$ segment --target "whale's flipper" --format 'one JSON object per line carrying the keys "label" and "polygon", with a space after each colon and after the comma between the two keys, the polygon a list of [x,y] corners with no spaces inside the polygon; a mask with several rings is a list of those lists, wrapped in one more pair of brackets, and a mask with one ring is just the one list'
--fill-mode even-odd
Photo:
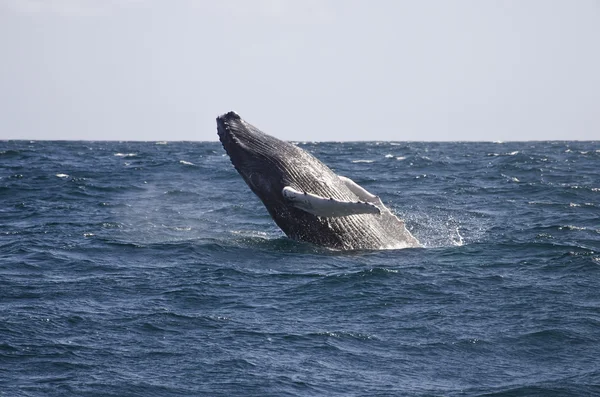
{"label": "whale's flipper", "polygon": [[371,203],[360,201],[354,202],[337,200],[330,198],[326,198],[309,193],[304,193],[296,190],[286,185],[282,191],[283,196],[295,207],[303,210],[317,216],[326,217],[340,217],[359,214],[380,214],[381,212],[378,207]]}
{"label": "whale's flipper", "polygon": [[351,179],[343,176],[337,175],[353,193],[359,197],[359,199],[369,203],[373,203],[379,205],[383,205],[379,197],[370,193]]}

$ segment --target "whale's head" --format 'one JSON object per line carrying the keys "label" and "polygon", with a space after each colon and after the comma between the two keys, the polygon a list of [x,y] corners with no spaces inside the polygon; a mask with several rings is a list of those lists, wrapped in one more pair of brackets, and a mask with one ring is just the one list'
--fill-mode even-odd
{"label": "whale's head", "polygon": [[232,111],[217,117],[217,131],[221,142],[235,168],[255,194],[264,202],[282,199],[281,191],[289,180],[289,176],[294,164],[289,164],[296,156],[292,155],[298,150],[295,146],[266,134],[245,121],[236,113]]}
{"label": "whale's head", "polygon": [[[319,231],[327,221],[317,219],[315,215],[297,208],[283,195],[284,187],[290,187],[296,191],[320,194],[326,197],[331,197],[339,193],[340,179],[326,166],[310,154],[297,146],[264,133],[244,120],[233,111],[217,117],[217,131],[221,142],[235,168],[250,188],[261,200],[276,223],[289,237],[310,241],[320,235]],[[327,241],[328,246],[339,246],[335,234],[328,237],[318,237]]]}

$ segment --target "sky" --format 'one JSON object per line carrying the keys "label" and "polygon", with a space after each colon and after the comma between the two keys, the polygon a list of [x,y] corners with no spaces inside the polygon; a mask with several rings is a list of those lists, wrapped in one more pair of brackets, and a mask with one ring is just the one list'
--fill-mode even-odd
{"label": "sky", "polygon": [[600,140],[600,0],[411,0],[170,0],[0,0],[0,139],[162,140],[217,141],[215,117],[232,109],[263,131],[282,139],[304,141],[362,141],[367,140],[428,141]]}

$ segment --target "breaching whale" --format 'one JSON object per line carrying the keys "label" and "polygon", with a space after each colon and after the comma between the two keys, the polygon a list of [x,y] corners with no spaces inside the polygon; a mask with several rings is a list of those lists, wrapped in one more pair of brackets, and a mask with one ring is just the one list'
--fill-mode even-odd
{"label": "breaching whale", "polygon": [[309,153],[294,145],[266,134],[244,120],[233,111],[217,117],[217,129],[220,140],[233,165],[253,192],[259,197],[275,222],[289,238],[326,247],[347,250],[370,249],[397,249],[422,246],[406,228],[404,222],[395,216],[382,202],[379,197],[370,193],[350,179],[336,174],[328,167]]}

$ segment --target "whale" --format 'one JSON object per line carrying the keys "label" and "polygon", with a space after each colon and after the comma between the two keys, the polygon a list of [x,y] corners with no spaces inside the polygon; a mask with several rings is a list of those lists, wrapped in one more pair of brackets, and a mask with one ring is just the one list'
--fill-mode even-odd
{"label": "whale", "polygon": [[291,239],[337,250],[371,250],[421,247],[420,243],[407,229],[404,221],[392,213],[377,195],[371,193],[348,177],[339,175],[311,154],[299,147],[263,132],[243,119],[233,110],[217,117],[217,132],[221,143],[234,167],[251,190],[262,202],[278,227]]}

